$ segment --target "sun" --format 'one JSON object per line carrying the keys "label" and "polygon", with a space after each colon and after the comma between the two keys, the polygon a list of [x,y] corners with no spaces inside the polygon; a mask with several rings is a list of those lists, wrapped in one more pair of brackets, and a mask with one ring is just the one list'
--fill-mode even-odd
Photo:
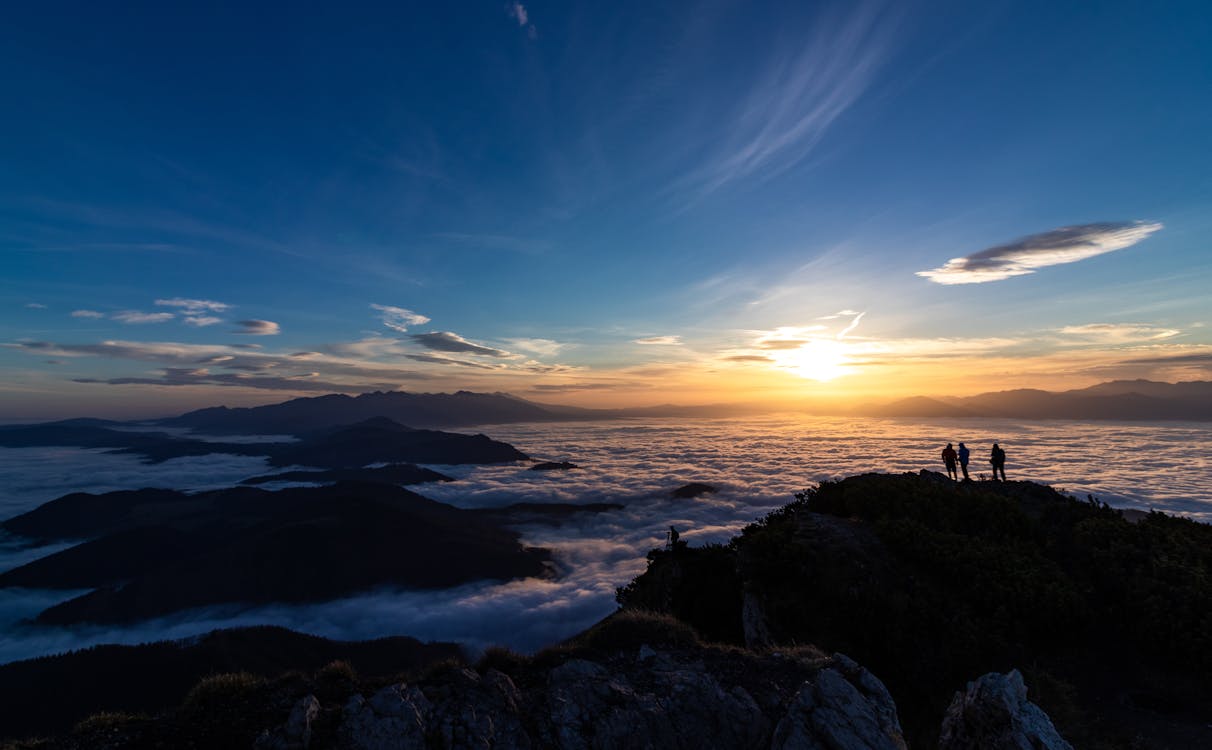
{"label": "sun", "polygon": [[791,371],[804,378],[824,382],[832,380],[848,373],[849,360],[846,354],[846,347],[842,342],[830,339],[816,339],[797,348],[777,353],[774,357],[779,367]]}

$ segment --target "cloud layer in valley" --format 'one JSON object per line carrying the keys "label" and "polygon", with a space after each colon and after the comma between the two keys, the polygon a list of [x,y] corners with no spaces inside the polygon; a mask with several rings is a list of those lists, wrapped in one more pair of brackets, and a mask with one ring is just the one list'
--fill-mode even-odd
{"label": "cloud layer in valley", "polygon": [[[998,420],[861,420],[826,418],[771,417],[739,420],[657,420],[647,423],[504,425],[484,429],[541,460],[570,460],[584,468],[560,472],[531,472],[525,464],[435,467],[460,481],[413,487],[424,496],[463,507],[497,507],[516,502],[615,502],[624,510],[578,516],[562,526],[521,526],[524,543],[552,548],[563,575],[558,580],[476,584],[440,592],[375,591],[324,604],[205,610],[125,628],[8,630],[0,661],[104,642],[131,642],[196,634],[217,627],[268,622],[336,638],[370,638],[392,634],[466,642],[475,648],[498,643],[529,651],[573,634],[614,610],[614,590],[643,570],[646,550],[663,543],[665,529],[673,523],[691,544],[725,541],[747,523],[791,499],[792,493],[813,483],[867,471],[938,470],[938,446],[963,439],[974,451],[974,472],[981,473],[990,442],[997,439],[1009,451],[1008,474],[1050,483],[1082,497],[1088,492],[1119,507],[1153,508],[1212,520],[1212,499],[1201,479],[1208,469],[1202,456],[1212,455],[1212,440],[1204,429],[1178,424],[1027,424]],[[215,487],[266,471],[261,459],[220,456],[179,459],[149,467],[129,457],[62,449],[0,449],[0,485],[7,494],[2,507],[10,514],[76,488],[98,490],[140,486]],[[0,593],[0,620],[5,628],[57,600],[44,592]],[[720,492],[693,500],[672,500],[668,492],[688,481],[705,481]],[[1150,450],[1150,462],[1139,461],[1143,450]]]}

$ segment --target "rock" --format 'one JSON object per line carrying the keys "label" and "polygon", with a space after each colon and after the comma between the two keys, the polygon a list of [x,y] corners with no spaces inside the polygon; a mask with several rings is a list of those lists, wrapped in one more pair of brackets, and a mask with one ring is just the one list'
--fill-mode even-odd
{"label": "rock", "polygon": [[811,662],[704,648],[663,650],[642,646],[637,657],[633,650],[597,654],[592,658],[572,656],[527,676],[521,691],[510,677],[491,668],[481,675],[472,669],[450,669],[417,685],[388,687],[368,699],[356,695],[348,704],[338,732],[341,747],[352,749],[391,748],[557,748],[567,750],[643,747],[682,748],[843,748],[904,750],[894,704],[877,678],[845,657],[835,656],[825,670]]}
{"label": "rock", "polygon": [[1026,698],[1027,690],[1018,669],[1005,674],[991,672],[967,684],[965,691],[956,693],[944,716],[939,745],[939,750],[960,750],[977,747],[989,750],[1072,750],[1072,746],[1060,736],[1045,712]]}
{"label": "rock", "polygon": [[530,467],[529,471],[541,471],[564,470],[577,469],[581,467],[570,462],[562,461],[560,462],[541,462]]}
{"label": "rock", "polygon": [[419,689],[401,684],[386,687],[374,694],[369,701],[356,694],[347,702],[339,732],[340,746],[356,750],[422,750],[426,749],[425,728],[431,705]]}
{"label": "rock", "polygon": [[903,739],[894,703],[883,684],[866,670],[842,655],[835,655],[833,667],[822,669],[813,680],[804,683],[794,697],[787,712],[776,727],[771,745],[772,750],[845,748],[849,750],[905,750],[907,746]]}
{"label": "rock", "polygon": [[367,701],[356,695],[347,703],[338,735],[340,746],[352,750],[410,750],[430,747],[451,748],[511,748],[520,750],[532,747],[530,738],[521,722],[520,693],[509,677],[495,670],[489,670],[482,676],[470,669],[460,669],[440,683],[428,687],[429,695],[416,686],[397,685],[384,688]]}
{"label": "rock", "polygon": [[678,499],[692,499],[705,494],[717,493],[717,488],[704,483],[692,482],[676,489],[671,493],[671,497]]}
{"label": "rock", "polygon": [[321,705],[314,695],[309,694],[300,699],[293,707],[284,725],[276,730],[263,732],[254,745],[258,750],[306,750],[311,746],[312,724],[321,711]]}
{"label": "rock", "polygon": [[746,647],[759,648],[771,645],[773,642],[759,597],[753,591],[745,590],[742,595],[742,625]]}

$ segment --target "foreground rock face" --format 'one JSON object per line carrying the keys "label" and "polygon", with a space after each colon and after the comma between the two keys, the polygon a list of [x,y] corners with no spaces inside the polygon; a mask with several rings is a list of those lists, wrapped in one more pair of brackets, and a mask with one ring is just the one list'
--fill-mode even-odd
{"label": "foreground rock face", "polygon": [[[394,684],[367,696],[355,693],[339,711],[335,746],[355,750],[398,748],[560,748],[570,750],[643,747],[682,748],[852,748],[856,750],[901,750],[905,748],[893,701],[878,679],[846,657],[761,656],[714,649],[658,650],[646,646],[595,658],[568,658],[547,670],[517,672],[513,677],[495,669],[455,669],[416,684]],[[281,727],[265,732],[262,747],[283,747],[304,737],[302,711],[312,711],[312,703],[304,698]]]}
{"label": "foreground rock face", "polygon": [[965,750],[969,748],[986,748],[990,750],[1072,750],[1072,746],[1060,736],[1045,712],[1026,698],[1027,691],[1021,674],[1016,669],[1006,674],[989,673],[968,684],[964,691],[956,693],[944,717],[939,746],[940,750]]}

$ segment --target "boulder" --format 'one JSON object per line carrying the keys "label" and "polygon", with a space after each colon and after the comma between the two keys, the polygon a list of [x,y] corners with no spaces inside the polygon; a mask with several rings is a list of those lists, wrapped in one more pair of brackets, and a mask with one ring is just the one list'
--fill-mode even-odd
{"label": "boulder", "polygon": [[1018,669],[1005,674],[991,672],[967,684],[965,691],[956,693],[944,716],[939,745],[940,750],[961,750],[978,747],[989,750],[1072,750],[1072,746],[1060,736],[1045,712],[1026,698],[1027,689]]}

